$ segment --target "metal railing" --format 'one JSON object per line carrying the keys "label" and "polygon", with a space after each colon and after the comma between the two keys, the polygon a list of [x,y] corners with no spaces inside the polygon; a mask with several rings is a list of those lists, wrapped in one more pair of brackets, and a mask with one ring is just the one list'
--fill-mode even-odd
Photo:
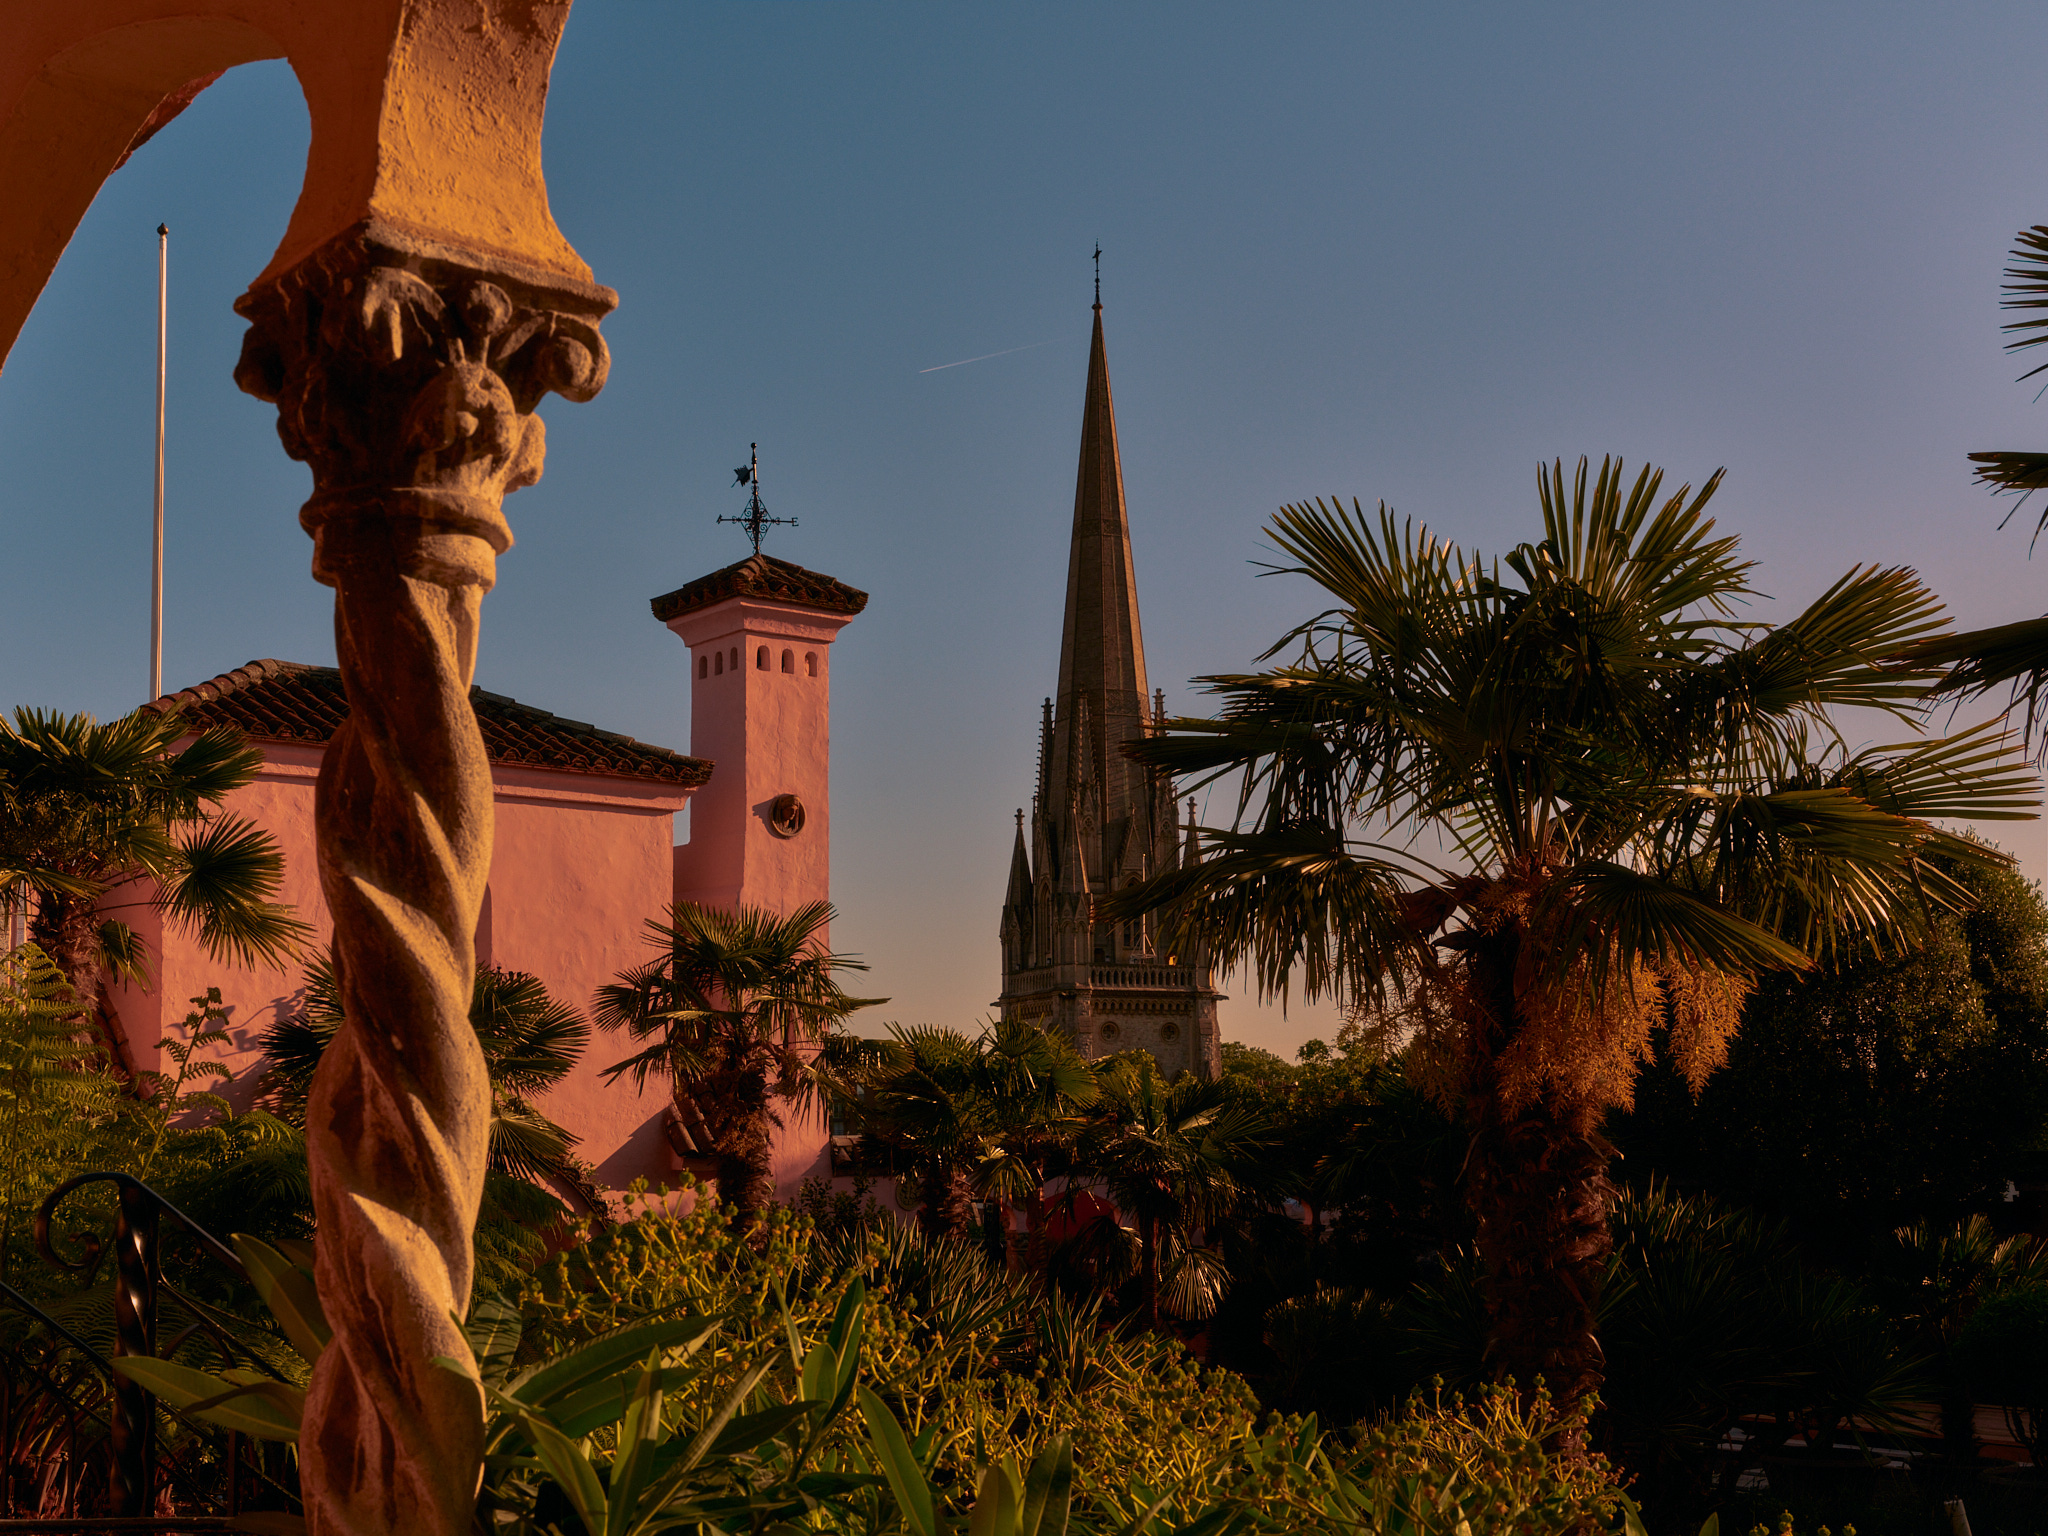
{"label": "metal railing", "polygon": [[[0,1518],[0,1531],[118,1530],[169,1532],[219,1529],[240,1511],[245,1435],[195,1422],[116,1370],[110,1360],[79,1334],[10,1284],[0,1280],[0,1300],[41,1323],[107,1378],[107,1411],[102,1413],[26,1357],[10,1360],[4,1400],[0,1400],[0,1440],[12,1455],[17,1398],[14,1371],[29,1375],[68,1416],[67,1480],[61,1517]],[[163,1280],[160,1248],[165,1216],[193,1237],[204,1254],[246,1283],[248,1273],[234,1251],[142,1181],[118,1172],[91,1172],[71,1179],[50,1192],[36,1212],[33,1229],[36,1248],[45,1261],[62,1270],[92,1276],[105,1260],[106,1246],[92,1232],[72,1234],[84,1257],[74,1261],[59,1254],[51,1240],[51,1223],[59,1207],[75,1191],[98,1182],[114,1185],[113,1280],[114,1358],[158,1355],[159,1298],[168,1294],[193,1320],[169,1341],[168,1357],[197,1333],[204,1333],[227,1359],[284,1380],[270,1364],[208,1317],[209,1308]],[[226,1435],[226,1511],[216,1514],[155,1515],[160,1465],[155,1416],[159,1405],[200,1436]],[[79,1426],[88,1419],[106,1427],[108,1515],[80,1517],[77,1512],[85,1467],[79,1449]],[[253,1480],[294,1502],[297,1494],[264,1471],[260,1450],[250,1441]],[[184,1478],[184,1503],[209,1502],[189,1478]],[[9,1512],[14,1508],[11,1466],[8,1485],[0,1496]]]}

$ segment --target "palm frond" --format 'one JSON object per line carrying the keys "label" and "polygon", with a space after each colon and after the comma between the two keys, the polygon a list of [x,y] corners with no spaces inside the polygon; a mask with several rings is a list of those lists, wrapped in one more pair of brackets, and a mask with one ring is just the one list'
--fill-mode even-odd
{"label": "palm frond", "polygon": [[1207,858],[1116,894],[1099,903],[1100,921],[1121,921],[1145,911],[1158,910],[1168,949],[1192,951],[1198,944],[1245,962],[1263,993],[1284,998],[1297,977],[1304,997],[1314,1000],[1360,986],[1395,969],[1417,940],[1404,921],[1403,895],[1417,873],[1410,859],[1350,848],[1334,830],[1308,828],[1254,833],[1211,832]]}
{"label": "palm frond", "polygon": [[[2019,232],[2015,237],[2017,245],[2008,255],[2013,264],[2006,269],[2005,297],[2000,308],[2025,312],[2025,318],[2011,321],[2001,328],[2012,338],[2006,344],[2007,351],[2022,352],[2048,340],[2048,314],[2040,313],[2048,308],[2048,226],[2035,226]],[[2048,367],[2045,363],[2020,376],[2024,379]]]}
{"label": "palm frond", "polygon": [[285,905],[272,900],[283,878],[283,854],[270,834],[245,817],[229,814],[206,823],[178,842],[177,864],[164,889],[164,904],[173,919],[196,927],[210,954],[246,966],[279,965],[294,956],[312,930]]}
{"label": "palm frond", "polygon": [[1573,898],[1562,933],[1567,942],[1556,959],[1567,962],[1576,951],[1603,955],[1602,938],[1627,961],[1669,962],[1739,974],[1771,970],[1802,970],[1812,963],[1805,952],[1760,925],[1666,881],[1604,861],[1577,866],[1566,879]]}

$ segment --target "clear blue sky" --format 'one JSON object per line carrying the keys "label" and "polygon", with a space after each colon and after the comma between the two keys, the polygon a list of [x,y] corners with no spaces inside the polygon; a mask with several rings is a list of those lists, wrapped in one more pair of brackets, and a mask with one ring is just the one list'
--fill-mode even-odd
{"label": "clear blue sky", "polygon": [[[2048,217],[2037,70],[2048,14],[2036,5],[1376,6],[687,4],[584,0],[571,16],[550,99],[546,168],[558,223],[623,304],[610,321],[611,384],[590,406],[550,401],[547,478],[507,503],[519,539],[485,608],[483,686],[658,743],[687,746],[684,648],[648,615],[647,598],[739,557],[730,469],[759,440],[771,509],[803,520],[769,547],[874,594],[835,652],[835,940],[867,956],[897,1018],[971,1025],[997,993],[997,921],[1014,806],[1028,801],[1038,700],[1053,683],[1087,341],[1090,249],[1103,244],[1104,303],[1151,671],[1175,708],[1199,709],[1187,677],[1242,666],[1314,603],[1301,582],[1253,578],[1262,521],[1279,502],[1322,493],[1385,499],[1454,538],[1493,550],[1532,535],[1538,459],[1615,452],[1693,481],[1728,466],[1718,508],[1781,601],[1804,600],[1855,561],[1915,564],[1971,626],[2048,609],[2048,562],[1967,477],[1967,450],[2040,446],[2048,418],[1997,343],[1999,270],[2013,230]],[[181,686],[261,655],[330,662],[329,607],[295,516],[309,477],[277,449],[272,412],[232,387],[242,326],[229,307],[281,237],[305,159],[306,115],[290,71],[270,64],[233,71],[107,184],[0,376],[0,701],[120,713],[145,683],[156,223],[173,226],[168,683]],[[1287,1050],[1329,1020],[1228,1005],[1226,1031]],[[2042,831],[2029,825],[2003,834],[2040,875]]]}

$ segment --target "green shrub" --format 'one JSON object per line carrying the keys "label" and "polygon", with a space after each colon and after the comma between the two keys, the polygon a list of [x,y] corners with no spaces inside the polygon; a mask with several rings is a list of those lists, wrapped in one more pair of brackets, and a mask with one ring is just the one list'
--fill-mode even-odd
{"label": "green shrub", "polygon": [[2002,1405],[2016,1439],[2028,1448],[2036,1467],[2048,1460],[2048,1284],[2033,1284],[2004,1293],[1983,1303],[1965,1326],[1955,1348],[1955,1363],[1973,1399]]}
{"label": "green shrub", "polygon": [[[963,1355],[877,1299],[857,1273],[810,1286],[798,1268],[770,1275],[761,1264],[800,1255],[808,1235],[803,1222],[778,1220],[757,1251],[717,1223],[651,1211],[635,1220],[641,1234],[586,1255],[614,1284],[600,1308],[568,1309],[541,1299],[530,1317],[496,1297],[472,1308],[465,1358],[437,1362],[475,1382],[488,1452],[478,1515],[502,1536],[646,1536],[673,1529],[933,1536],[966,1528],[975,1536],[1232,1536],[1281,1530],[1338,1536],[1552,1536],[1606,1530],[1643,1536],[1633,1508],[1598,1455],[1553,1455],[1549,1447],[1583,1443],[1585,1419],[1496,1387],[1470,1400],[1425,1400],[1348,1448],[1330,1443],[1312,1418],[1234,1434],[1189,1405],[1211,1387],[1172,1349],[1124,1355],[1112,1347],[1081,1363],[1046,1352],[1028,1386],[999,1407],[984,1377],[946,1375]],[[305,1399],[295,1385],[249,1369],[206,1370],[130,1357],[118,1368],[192,1416],[269,1441],[298,1438]],[[331,1343],[310,1272],[300,1259],[244,1238],[236,1245],[290,1345],[309,1367]],[[614,1327],[595,1327],[626,1292],[674,1269],[678,1254],[691,1261],[677,1280],[715,1294],[735,1275],[761,1280],[758,1292],[726,1294],[723,1314],[684,1304]],[[897,1251],[878,1242],[868,1265],[882,1285]],[[984,1313],[993,1291],[985,1285],[962,1317]],[[1093,1447],[1096,1475],[1084,1473],[1075,1446]]]}
{"label": "green shrub", "polygon": [[575,1244],[543,1271],[521,1296],[529,1352],[555,1351],[644,1320],[689,1311],[723,1318],[726,1329],[710,1351],[719,1381],[736,1381],[757,1342],[823,1328],[856,1280],[866,1289],[860,1379],[890,1405],[912,1438],[931,1436],[930,1478],[943,1506],[962,1507],[974,1499],[984,1465],[1014,1456],[1024,1466],[1053,1438],[1071,1436],[1076,1507],[1107,1510],[1144,1488],[1176,1487],[1196,1499],[1222,1488],[1238,1469],[1242,1448],[1255,1431],[1258,1407],[1248,1385],[1228,1371],[1205,1370],[1177,1341],[1117,1332],[999,1271],[967,1244],[925,1244],[895,1224],[822,1239],[808,1218],[777,1208],[745,1238],[735,1233],[722,1209],[700,1197],[688,1214],[676,1214],[677,1201],[645,1201],[635,1218],[611,1228],[583,1227]]}

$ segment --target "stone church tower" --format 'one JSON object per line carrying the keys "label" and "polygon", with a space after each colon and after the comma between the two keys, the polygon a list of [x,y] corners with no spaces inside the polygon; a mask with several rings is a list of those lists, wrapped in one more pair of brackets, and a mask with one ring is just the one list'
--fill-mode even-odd
{"label": "stone church tower", "polygon": [[1002,1015],[1060,1029],[1090,1058],[1133,1049],[1148,1050],[1169,1075],[1188,1069],[1212,1077],[1221,1072],[1216,991],[1205,955],[1163,953],[1154,921],[1102,925],[1093,921],[1092,902],[1198,856],[1194,828],[1178,829],[1170,780],[1125,758],[1123,746],[1146,735],[1163,711],[1163,698],[1149,697],[1118,446],[1099,299],[1094,311],[1056,699],[1046,700],[1040,734],[1038,783],[1027,829],[1021,809],[1001,925],[1003,961]]}

